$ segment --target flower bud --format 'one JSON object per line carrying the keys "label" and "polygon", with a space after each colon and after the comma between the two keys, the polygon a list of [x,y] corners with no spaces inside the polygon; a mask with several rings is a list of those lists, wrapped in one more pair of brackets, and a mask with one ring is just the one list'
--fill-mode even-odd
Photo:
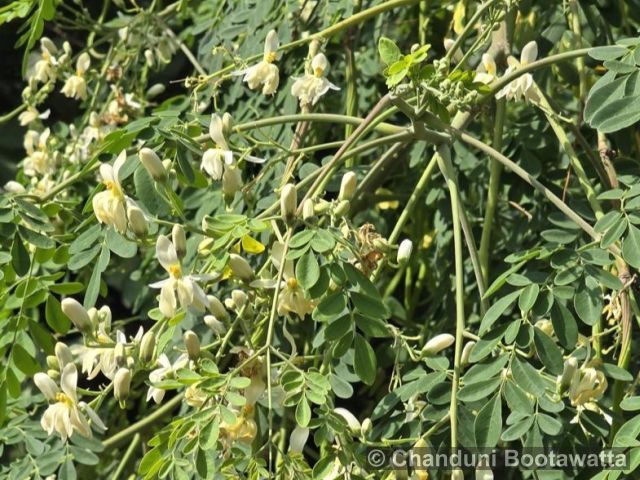
{"label": "flower bud", "polygon": [[18,194],[20,193],[24,193],[25,189],[23,185],[17,182],[17,181],[12,180],[7,182],[4,186],[4,190],[10,193]]}
{"label": "flower bud", "polygon": [[175,248],[178,258],[182,259],[186,254],[187,245],[186,244],[186,236],[184,228],[180,224],[175,224],[172,229],[172,242]]}
{"label": "flower bud", "polygon": [[361,424],[353,414],[348,410],[344,408],[339,407],[334,409],[334,412],[342,417],[346,421],[351,433],[355,435],[359,435],[361,431]]}
{"label": "flower bud", "polygon": [[153,150],[145,147],[140,150],[138,155],[141,162],[151,177],[158,182],[164,182],[167,177],[167,172],[160,159]]}
{"label": "flower bud", "polygon": [[114,348],[114,359],[117,365],[120,366],[124,366],[126,363],[126,358],[125,345],[122,343],[118,342]]}
{"label": "flower bud", "polygon": [[254,272],[250,265],[244,258],[237,254],[230,254],[229,262],[228,263],[234,275],[242,280],[247,282],[254,278]]}
{"label": "flower bud", "polygon": [[397,263],[401,265],[405,264],[409,259],[411,255],[413,247],[412,241],[408,239],[404,239],[400,244],[398,249],[397,256]]}
{"label": "flower bud", "polygon": [[462,470],[459,468],[455,468],[457,469],[454,469],[451,475],[451,480],[464,480],[464,474]]}
{"label": "flower bud", "polygon": [[225,325],[213,315],[204,315],[204,322],[216,335],[220,336],[225,334],[227,330]]}
{"label": "flower bud", "polygon": [[58,370],[62,370],[68,364],[73,363],[73,355],[69,347],[65,344],[61,342],[57,342],[54,349],[55,353],[55,357],[57,360],[58,366]]}
{"label": "flower bud", "polygon": [[231,297],[234,305],[236,309],[240,310],[246,305],[248,298],[247,294],[242,290],[236,289],[231,292]]}
{"label": "flower bud", "polygon": [[355,172],[349,171],[343,175],[342,179],[339,193],[338,198],[340,200],[351,200],[355,192],[357,184],[357,178]]}
{"label": "flower bud", "polygon": [[136,206],[129,206],[127,210],[127,215],[131,231],[138,237],[146,237],[148,230],[148,223],[142,210]]}
{"label": "flower bud", "polygon": [[151,99],[165,92],[166,87],[162,84],[160,83],[156,83],[149,88],[146,93],[147,99]]}
{"label": "flower bud", "polygon": [[468,364],[470,356],[476,343],[475,341],[470,341],[465,344],[461,356],[461,364],[464,366]]}
{"label": "flower bud", "polygon": [[60,377],[60,372],[57,370],[49,369],[48,371],[47,369],[46,375],[55,380],[59,379]]}
{"label": "flower bud", "polygon": [[371,419],[367,416],[362,423],[362,435],[366,436],[371,430],[372,428],[372,423]]}
{"label": "flower bud", "polygon": [[222,117],[222,129],[223,133],[225,136],[229,136],[232,132],[232,131],[234,124],[232,116],[227,112],[225,112]]}
{"label": "flower bud", "polygon": [[309,428],[296,426],[291,433],[289,440],[289,451],[294,452],[301,453],[308,439],[309,435]]}
{"label": "flower bud", "polygon": [[320,49],[321,43],[318,39],[314,39],[310,42],[309,46],[309,50],[308,54],[309,58],[313,58],[314,57],[318,54]]}
{"label": "flower bud", "polygon": [[156,341],[155,333],[151,331],[147,331],[143,336],[140,343],[139,354],[141,361],[146,363],[151,361],[153,358]]}
{"label": "flower bud", "polygon": [[131,377],[132,377],[131,372],[128,368],[119,368],[114,377],[114,396],[119,402],[122,408],[126,399],[128,398],[130,389]]}
{"label": "flower bud", "polygon": [[229,316],[227,311],[221,301],[216,297],[212,295],[208,295],[207,298],[208,302],[207,309],[216,317],[220,319],[227,319]]}
{"label": "flower bud", "polygon": [[562,374],[558,376],[557,383],[558,392],[563,393],[568,390],[570,386],[575,373],[577,371],[578,365],[577,359],[574,357],[570,357],[565,360]]}
{"label": "flower bud", "polygon": [[56,370],[60,370],[60,366],[57,357],[53,355],[48,355],[46,358],[46,364],[48,368],[49,369]]}
{"label": "flower bud", "polygon": [[213,246],[214,242],[215,242],[213,238],[207,237],[200,241],[198,245],[197,250],[199,256],[205,257],[211,254],[211,249]]}
{"label": "flower bud", "polygon": [[350,207],[350,203],[349,200],[344,200],[339,202],[334,210],[334,214],[337,218],[341,218],[342,217],[348,213]]}
{"label": "flower bud", "polygon": [[444,333],[437,335],[428,341],[425,345],[422,350],[422,354],[425,356],[431,356],[436,354],[452,345],[456,341],[453,335]]}
{"label": "flower bud", "polygon": [[492,471],[490,468],[486,467],[481,467],[483,468],[478,467],[476,470],[476,480],[494,480],[494,476]]}
{"label": "flower bud", "polygon": [[191,360],[195,360],[199,357],[200,353],[200,341],[197,335],[193,331],[189,330],[184,333],[183,339],[188,355]]}
{"label": "flower bud", "polygon": [[155,63],[155,59],[153,53],[149,48],[144,51],[144,55],[147,66],[152,67],[153,67]]}
{"label": "flower bud", "polygon": [[61,308],[63,312],[71,321],[77,329],[83,333],[87,334],[92,332],[92,324],[87,311],[79,302],[72,298],[64,298],[61,303]]}
{"label": "flower bud", "polygon": [[314,217],[315,213],[314,207],[314,203],[313,199],[309,198],[310,199],[305,200],[303,204],[302,211],[302,215],[304,220],[307,221]]}
{"label": "flower bud", "polygon": [[291,184],[286,184],[282,189],[280,199],[281,210],[281,214],[286,223],[291,223],[295,216],[296,211],[297,207],[297,191],[295,185]]}

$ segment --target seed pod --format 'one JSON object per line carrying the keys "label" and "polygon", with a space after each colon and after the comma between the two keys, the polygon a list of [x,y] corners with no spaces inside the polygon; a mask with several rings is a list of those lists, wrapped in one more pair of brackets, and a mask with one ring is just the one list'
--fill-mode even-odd
{"label": "seed pod", "polygon": [[221,301],[216,297],[212,295],[208,295],[207,298],[208,302],[207,309],[216,317],[220,319],[227,319],[229,316],[227,311]]}
{"label": "seed pod", "polygon": [[140,150],[138,155],[141,162],[151,177],[158,182],[164,182],[167,177],[167,172],[160,159],[153,150],[145,147]]}
{"label": "seed pod", "polygon": [[285,222],[290,223],[294,220],[297,207],[297,191],[295,185],[291,184],[286,184],[282,189],[280,199],[281,210],[281,214]]}
{"label": "seed pod", "polygon": [[570,357],[565,360],[562,374],[558,377],[557,384],[558,392],[562,393],[566,392],[569,388],[576,371],[577,371],[578,365],[577,359],[574,357]]}
{"label": "seed pod", "polygon": [[340,189],[338,197],[339,200],[351,200],[356,190],[357,182],[357,178],[355,173],[350,171],[344,174],[342,178],[341,183]]}
{"label": "seed pod", "polygon": [[146,363],[151,361],[153,358],[156,341],[155,333],[151,331],[147,331],[143,336],[140,343],[139,355],[141,361]]}
{"label": "seed pod", "polygon": [[247,282],[253,279],[254,275],[254,271],[249,264],[244,258],[237,254],[230,254],[229,262],[228,263],[234,275],[244,281]]}
{"label": "seed pod", "polygon": [[452,345],[456,341],[453,335],[444,333],[437,335],[428,341],[425,345],[422,350],[422,354],[425,356],[431,356],[436,354]]}
{"label": "seed pod", "polygon": [[142,238],[146,236],[148,231],[148,223],[146,219],[144,214],[141,209],[135,206],[130,206],[127,210],[127,215],[131,231],[138,237]]}
{"label": "seed pod", "polygon": [[404,239],[400,244],[398,249],[397,256],[397,263],[401,265],[405,264],[409,259],[411,255],[413,247],[412,241],[408,239]]}
{"label": "seed pod", "polygon": [[475,341],[470,341],[465,344],[461,356],[461,363],[463,366],[468,364],[470,356],[476,343]]}
{"label": "seed pod", "polygon": [[132,377],[131,372],[128,368],[119,368],[114,377],[114,396],[119,402],[122,408],[126,399],[128,398],[130,389],[131,377]]}
{"label": "seed pod", "polygon": [[184,228],[180,224],[175,224],[172,229],[172,242],[175,248],[177,254],[180,259],[184,258],[186,254],[187,245],[186,244],[186,236]]}
{"label": "seed pod", "polygon": [[193,331],[189,330],[184,333],[183,339],[188,355],[191,360],[195,360],[199,357],[200,353],[200,341],[197,335]]}
{"label": "seed pod", "polygon": [[314,203],[313,199],[308,198],[310,199],[305,200],[303,204],[302,211],[302,215],[304,220],[307,221],[314,217],[315,213],[314,207]]}
{"label": "seed pod", "polygon": [[92,324],[87,311],[79,302],[72,298],[64,298],[61,303],[61,308],[63,312],[71,321],[77,329],[83,333],[88,334],[92,332]]}

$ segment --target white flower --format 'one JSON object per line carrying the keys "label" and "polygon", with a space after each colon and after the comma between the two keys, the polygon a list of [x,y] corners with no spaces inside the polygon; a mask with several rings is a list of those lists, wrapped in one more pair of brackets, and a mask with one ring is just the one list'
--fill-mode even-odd
{"label": "white flower", "polygon": [[40,133],[34,130],[28,130],[25,135],[23,142],[23,146],[28,154],[24,161],[24,170],[25,174],[32,177],[38,175],[45,175],[52,172],[55,162],[55,157],[49,153],[47,144],[50,136],[50,129],[48,128]]}
{"label": "white flower", "polygon": [[87,88],[84,76],[90,67],[91,61],[89,54],[84,51],[78,58],[76,62],[76,70],[75,74],[69,77],[66,81],[61,91],[66,97],[84,100],[87,95]]}
{"label": "white flower", "polygon": [[164,397],[165,393],[165,390],[152,386],[154,384],[160,382],[165,379],[173,377],[178,370],[187,366],[189,361],[187,353],[180,355],[172,365],[166,354],[159,355],[157,362],[160,367],[149,373],[149,380],[152,385],[148,390],[146,400],[148,401],[153,398],[155,403],[160,403]]}
{"label": "white flower", "polygon": [[[314,310],[316,302],[305,297],[304,292],[299,285],[294,273],[293,261],[284,259],[284,245],[280,242],[275,242],[272,248],[271,255],[271,259],[275,268],[279,271],[283,261],[284,260],[283,278],[280,287],[281,288],[278,299],[278,314],[282,316],[290,312],[297,314],[299,318],[303,318]],[[272,288],[276,287],[276,282],[269,280],[257,280],[250,285],[257,287]]]}
{"label": "white flower", "polygon": [[474,78],[474,82],[486,84],[490,84],[497,76],[497,69],[495,61],[493,57],[489,54],[486,53],[482,55],[482,61],[478,67]]}
{"label": "white flower", "polygon": [[[514,100],[518,101],[523,98],[526,101],[536,101],[538,97],[534,87],[533,76],[529,73],[525,73],[504,87],[496,94],[496,98],[500,98],[505,97],[509,100]],[[511,56],[507,59],[509,66],[505,73],[506,76],[516,71],[520,68],[529,64],[536,60],[538,52],[536,41],[530,41],[523,49],[521,53],[520,61]]]}
{"label": "white flower", "polygon": [[[224,135],[224,122],[223,118],[216,114],[212,114],[209,130],[210,138],[214,141],[215,148],[210,148],[205,151],[201,163],[201,168],[215,181],[222,180],[222,190],[225,195],[232,195],[241,189],[243,184],[241,173],[234,158],[233,152],[231,151]],[[244,155],[244,159],[253,163],[264,163],[266,160],[248,155]]]}
{"label": "white flower", "polygon": [[119,180],[119,172],[126,159],[126,151],[123,150],[118,156],[113,166],[106,163],[100,164],[100,174],[102,178],[102,182],[106,186],[106,190],[99,192],[93,197],[92,204],[95,215],[99,222],[112,226],[121,233],[125,233],[127,227],[126,204],[136,204],[125,195]]}
{"label": "white flower", "polygon": [[277,58],[277,50],[279,46],[279,42],[277,34],[275,30],[271,30],[267,35],[265,40],[263,60],[256,64],[242,71],[234,72],[238,75],[244,75],[243,81],[247,83],[250,89],[254,90],[259,88],[262,84],[262,93],[266,95],[271,95],[275,93],[279,84],[279,69],[274,63]]}
{"label": "white flower", "polygon": [[318,53],[311,61],[312,74],[307,73],[302,77],[298,78],[294,78],[295,81],[291,89],[291,93],[299,99],[301,106],[306,106],[315,105],[320,97],[327,93],[328,90],[340,90],[338,87],[325,78],[325,73],[329,66],[328,60],[324,54]]}
{"label": "white flower", "polygon": [[202,280],[212,280],[214,276],[204,275],[183,275],[181,264],[174,245],[166,236],[160,235],[157,240],[156,249],[156,257],[161,265],[170,275],[167,279],[151,284],[150,288],[161,288],[159,307],[164,316],[170,318],[175,315],[178,301],[183,308],[193,307],[200,312],[204,312],[209,302],[203,290],[195,281]]}
{"label": "white flower", "polygon": [[21,113],[18,117],[19,122],[21,126],[26,126],[35,121],[39,119],[48,119],[50,114],[50,109],[47,109],[45,112],[41,113],[33,106],[28,106],[26,110]]}
{"label": "white flower", "polygon": [[116,356],[117,345],[125,346],[126,340],[124,333],[120,331],[116,331],[116,341],[114,346],[110,338],[104,336],[104,333],[99,334],[97,337],[98,342],[103,344],[108,343],[108,345],[103,347],[87,347],[82,355],[82,372],[86,374],[88,379],[91,380],[101,373],[107,378],[111,380],[113,379],[119,365]]}
{"label": "white flower", "polygon": [[88,422],[84,415],[86,413],[96,426],[102,429],[107,429],[97,415],[85,402],[78,402],[76,390],[77,386],[77,369],[73,363],[69,363],[63,368],[60,383],[60,390],[52,379],[43,373],[37,373],[34,377],[34,382],[50,403],[41,420],[41,426],[50,436],[55,431],[60,435],[63,441],[72,436],[74,431],[85,437],[91,437],[91,430]]}
{"label": "white flower", "polygon": [[45,83],[49,81],[55,81],[56,77],[56,67],[58,63],[55,56],[58,50],[54,43],[48,37],[42,37],[40,40],[41,54],[41,58],[35,63],[31,77],[38,82]]}

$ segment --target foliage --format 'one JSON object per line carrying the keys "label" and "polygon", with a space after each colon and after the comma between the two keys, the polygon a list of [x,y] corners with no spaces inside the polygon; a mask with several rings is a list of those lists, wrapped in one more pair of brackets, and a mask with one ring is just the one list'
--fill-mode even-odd
{"label": "foliage", "polygon": [[624,469],[566,467],[555,471],[522,468],[494,473],[515,478],[631,478],[639,464],[640,399],[636,391],[638,362],[636,272],[640,267],[640,183],[636,124],[640,118],[640,39],[628,36],[640,24],[638,2],[392,1],[376,2],[271,0],[166,2],[19,0],[0,7],[0,24],[20,23],[16,47],[24,50],[24,88],[19,105],[0,120],[24,126],[24,154],[15,177],[0,194],[0,444],[2,478],[266,478],[494,478],[489,468],[380,470],[367,455],[374,448],[551,448],[575,452],[621,448],[631,461]]}

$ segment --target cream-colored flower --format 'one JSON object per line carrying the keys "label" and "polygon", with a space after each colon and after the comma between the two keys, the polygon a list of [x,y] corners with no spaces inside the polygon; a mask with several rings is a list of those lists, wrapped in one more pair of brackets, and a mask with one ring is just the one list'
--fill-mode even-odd
{"label": "cream-colored flower", "polygon": [[26,110],[21,113],[18,117],[19,122],[21,126],[26,126],[34,122],[39,119],[48,119],[50,114],[50,109],[47,109],[45,112],[41,113],[33,106],[28,106]]}
{"label": "cream-colored flower", "polygon": [[497,69],[495,61],[493,57],[490,54],[486,53],[482,55],[482,60],[475,74],[474,82],[486,84],[490,84],[497,76]]}
{"label": "cream-colored flower", "polygon": [[608,384],[603,372],[591,367],[582,367],[574,373],[569,390],[569,397],[573,406],[581,406],[599,400],[602,396],[606,389]]}
{"label": "cream-colored flower", "polygon": [[123,150],[118,156],[113,166],[106,163],[100,164],[100,174],[106,190],[99,192],[93,197],[92,204],[95,215],[99,222],[112,226],[120,233],[126,233],[127,225],[126,207],[128,203],[136,204],[125,195],[119,180],[119,173],[126,159],[126,151]]}
{"label": "cream-colored flower", "polygon": [[237,74],[244,74],[243,81],[247,83],[250,89],[254,90],[262,86],[262,93],[266,95],[273,95],[277,90],[279,83],[279,69],[274,63],[277,58],[277,50],[279,46],[279,42],[277,34],[275,30],[271,30],[267,35],[265,40],[263,60],[256,64],[244,70],[237,72]]}
{"label": "cream-colored flower", "polygon": [[45,83],[56,80],[56,69],[58,62],[55,56],[57,54],[58,50],[54,43],[47,37],[40,38],[41,58],[35,63],[32,74],[29,76],[38,82]]}
{"label": "cream-colored flower", "polygon": [[52,172],[55,162],[55,158],[48,149],[48,142],[50,135],[50,129],[48,128],[39,133],[34,130],[28,130],[25,135],[23,142],[23,146],[28,156],[24,159],[24,171],[27,176],[45,175]]}
{"label": "cream-colored flower", "polygon": [[172,365],[166,354],[159,355],[157,362],[159,367],[149,373],[149,380],[151,384],[148,390],[146,400],[153,399],[156,404],[160,403],[164,397],[165,393],[163,389],[154,387],[153,384],[159,383],[163,380],[172,378],[178,370],[186,367],[189,363],[188,354],[181,354]]}
{"label": "cream-colored flower", "polygon": [[171,318],[176,314],[177,304],[184,308],[192,307],[199,312],[204,312],[209,302],[203,290],[196,282],[212,280],[215,276],[205,275],[183,275],[182,266],[173,243],[165,235],[160,235],[157,240],[156,247],[156,257],[161,265],[169,274],[169,278],[149,285],[153,288],[161,288],[159,304],[160,311],[167,317]]}
{"label": "cream-colored flower", "polygon": [[302,107],[315,105],[320,98],[330,90],[340,90],[337,86],[332,83],[325,77],[329,64],[326,57],[323,53],[319,53],[313,57],[311,64],[312,73],[307,73],[302,77],[294,78],[295,82],[292,86],[291,91],[292,95],[298,98]]}
{"label": "cream-colored flower", "polygon": [[68,363],[61,371],[60,389],[50,377],[43,373],[37,373],[34,377],[34,382],[50,403],[41,420],[41,426],[51,436],[55,430],[60,436],[64,442],[76,432],[85,437],[92,437],[91,429],[85,416],[85,412],[95,425],[101,429],[107,429],[97,415],[86,403],[78,401],[77,392],[77,369],[73,363]]}
{"label": "cream-colored flower", "polygon": [[66,97],[84,100],[87,96],[87,87],[85,77],[86,73],[90,67],[91,61],[89,54],[84,51],[78,58],[76,62],[76,70],[75,74],[69,77],[66,81],[61,91]]}
{"label": "cream-colored flower", "polygon": [[[536,101],[538,98],[534,85],[533,76],[529,73],[525,73],[504,87],[496,94],[496,98],[500,98],[505,97],[509,100],[514,100],[518,101],[522,99],[526,101]],[[521,53],[520,61],[511,56],[507,60],[509,66],[505,73],[506,76],[531,63],[536,60],[538,52],[538,48],[535,41],[530,41],[523,49]]]}

